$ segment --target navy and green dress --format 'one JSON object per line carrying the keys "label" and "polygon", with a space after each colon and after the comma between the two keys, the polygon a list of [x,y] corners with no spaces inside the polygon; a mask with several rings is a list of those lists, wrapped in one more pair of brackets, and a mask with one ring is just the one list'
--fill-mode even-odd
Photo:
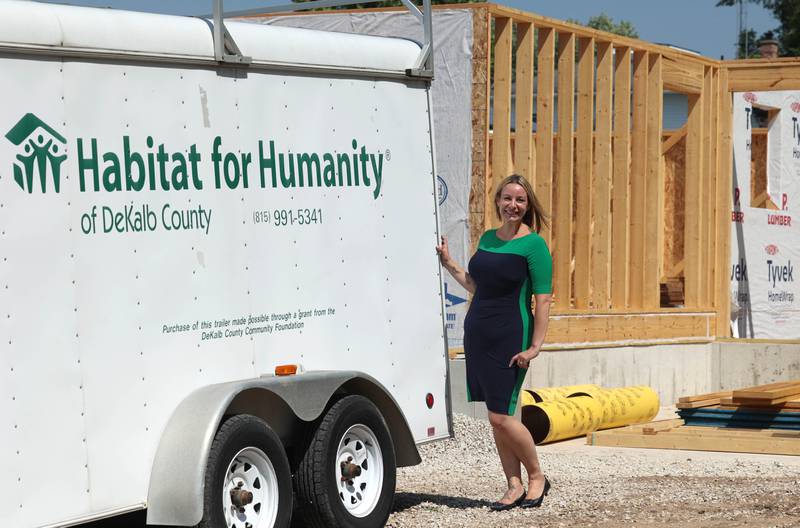
{"label": "navy and green dress", "polygon": [[552,260],[544,239],[535,233],[507,241],[498,238],[495,230],[489,230],[482,235],[476,252],[469,262],[468,271],[477,287],[464,322],[464,343],[468,397],[470,401],[485,401],[488,410],[501,414],[514,415],[519,393],[527,369],[508,365],[512,357],[530,347],[533,330],[533,316],[531,312],[531,298],[533,294],[552,293]]}

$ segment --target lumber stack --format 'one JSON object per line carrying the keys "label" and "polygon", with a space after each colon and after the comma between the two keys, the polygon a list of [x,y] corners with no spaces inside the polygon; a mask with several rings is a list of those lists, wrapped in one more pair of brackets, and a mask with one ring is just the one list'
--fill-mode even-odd
{"label": "lumber stack", "polygon": [[602,431],[595,431],[587,435],[587,444],[597,446],[686,450],[791,455],[800,455],[800,431],[790,431],[782,430],[699,426],[685,425],[681,419],[672,419]]}
{"label": "lumber stack", "polygon": [[735,390],[690,396],[680,398],[677,404],[679,416],[685,421],[686,425],[697,426],[771,429],[800,430],[800,380],[773,383]]}

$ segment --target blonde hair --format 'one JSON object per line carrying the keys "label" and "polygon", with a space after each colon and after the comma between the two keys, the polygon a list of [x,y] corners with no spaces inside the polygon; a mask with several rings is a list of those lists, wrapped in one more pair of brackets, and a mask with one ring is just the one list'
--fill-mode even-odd
{"label": "blonde hair", "polygon": [[523,217],[522,221],[538,234],[543,227],[549,227],[549,217],[536,197],[530,184],[524,176],[517,174],[512,174],[501,181],[497,188],[494,199],[495,203],[495,209],[498,219],[501,219],[500,209],[498,203],[504,187],[510,184],[516,184],[521,186],[526,192],[528,201],[528,207]]}

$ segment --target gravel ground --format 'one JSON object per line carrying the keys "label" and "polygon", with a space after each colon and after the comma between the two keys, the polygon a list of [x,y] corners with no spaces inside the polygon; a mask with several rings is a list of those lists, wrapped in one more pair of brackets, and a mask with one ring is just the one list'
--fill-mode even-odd
{"label": "gravel ground", "polygon": [[689,451],[594,447],[585,445],[584,438],[539,447],[540,461],[553,486],[542,507],[536,510],[517,509],[505,512],[493,512],[487,507],[504,493],[505,484],[488,422],[454,414],[455,438],[421,447],[422,465],[399,469],[394,511],[389,519],[388,527],[488,527],[499,526],[574,527],[684,526],[691,527],[800,527],[800,457],[699,452]]}

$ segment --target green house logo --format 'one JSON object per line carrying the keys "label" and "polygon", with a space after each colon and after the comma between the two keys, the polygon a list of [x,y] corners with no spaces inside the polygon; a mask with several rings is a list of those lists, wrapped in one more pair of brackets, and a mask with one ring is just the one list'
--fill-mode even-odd
{"label": "green house logo", "polygon": [[17,162],[13,165],[14,179],[21,189],[33,193],[35,176],[38,172],[38,179],[42,193],[47,191],[48,172],[51,174],[54,189],[57,194],[60,190],[61,165],[66,158],[64,153],[65,138],[32,113],[27,113],[6,135],[7,139],[16,146],[20,147],[21,153],[16,155]]}

